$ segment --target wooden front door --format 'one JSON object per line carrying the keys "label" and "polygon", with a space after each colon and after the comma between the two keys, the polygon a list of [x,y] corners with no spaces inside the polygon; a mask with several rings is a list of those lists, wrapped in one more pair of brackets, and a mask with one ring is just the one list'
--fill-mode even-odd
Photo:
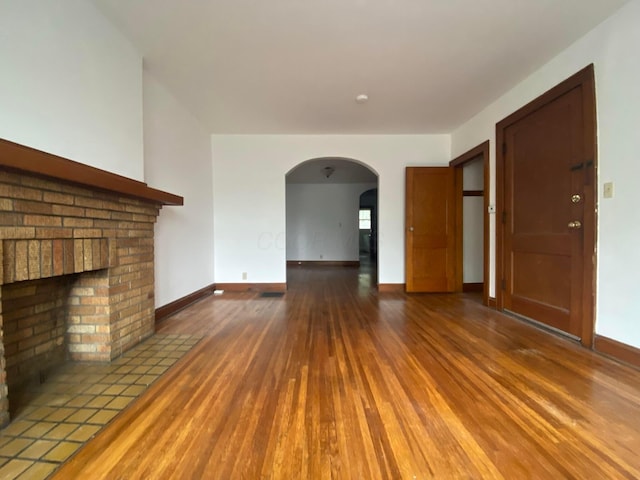
{"label": "wooden front door", "polygon": [[590,122],[584,119],[591,113],[585,110],[585,97],[590,93],[579,83],[571,82],[562,89],[556,89],[555,95],[547,95],[533,108],[509,122],[501,122],[503,182],[502,229],[503,248],[502,307],[506,310],[543,323],[579,338],[585,335],[584,321],[585,287],[589,283],[585,276],[585,259],[589,260],[588,249],[585,240],[593,226],[594,201],[592,191],[594,153],[591,146]]}
{"label": "wooden front door", "polygon": [[406,292],[453,292],[456,286],[456,265],[455,222],[456,218],[455,199],[455,172],[453,167],[406,167],[406,219],[405,223],[406,233],[405,255],[406,259]]}

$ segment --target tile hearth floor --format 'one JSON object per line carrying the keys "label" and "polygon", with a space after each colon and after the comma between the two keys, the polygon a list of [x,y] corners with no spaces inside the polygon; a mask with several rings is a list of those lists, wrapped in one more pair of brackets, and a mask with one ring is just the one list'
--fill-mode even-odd
{"label": "tile hearth floor", "polygon": [[17,479],[34,480],[45,479],[142,393],[158,378],[191,349],[203,337],[192,335],[154,335],[109,364],[68,363],[55,370],[42,384],[31,387],[21,394],[21,404],[25,406],[14,415],[12,422],[0,432],[0,480]]}

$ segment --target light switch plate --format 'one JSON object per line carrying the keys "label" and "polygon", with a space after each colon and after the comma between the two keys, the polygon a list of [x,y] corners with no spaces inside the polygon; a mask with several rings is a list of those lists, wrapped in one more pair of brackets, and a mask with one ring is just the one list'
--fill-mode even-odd
{"label": "light switch plate", "polygon": [[613,198],[614,190],[614,186],[613,182],[605,182],[603,186],[603,198]]}

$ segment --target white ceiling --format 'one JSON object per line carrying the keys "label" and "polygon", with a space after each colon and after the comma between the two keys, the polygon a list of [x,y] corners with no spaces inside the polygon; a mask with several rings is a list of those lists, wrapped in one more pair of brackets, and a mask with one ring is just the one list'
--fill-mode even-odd
{"label": "white ceiling", "polygon": [[[145,67],[161,80],[213,133],[292,134],[341,134],[448,133],[618,9],[626,0],[92,0],[124,32],[144,56]],[[369,94],[370,102],[359,106],[353,99],[360,93]]]}

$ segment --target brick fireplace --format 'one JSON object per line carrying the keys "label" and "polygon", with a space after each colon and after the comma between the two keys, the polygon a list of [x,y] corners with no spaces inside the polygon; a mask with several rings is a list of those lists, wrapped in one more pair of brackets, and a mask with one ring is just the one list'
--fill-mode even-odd
{"label": "brick fireplace", "polygon": [[183,198],[150,188],[145,184],[9,142],[0,140],[0,326],[2,330],[0,349],[0,427],[9,423],[9,402],[12,388],[45,376],[48,370],[65,361],[109,362],[154,333],[154,225],[162,205],[181,205]]}

